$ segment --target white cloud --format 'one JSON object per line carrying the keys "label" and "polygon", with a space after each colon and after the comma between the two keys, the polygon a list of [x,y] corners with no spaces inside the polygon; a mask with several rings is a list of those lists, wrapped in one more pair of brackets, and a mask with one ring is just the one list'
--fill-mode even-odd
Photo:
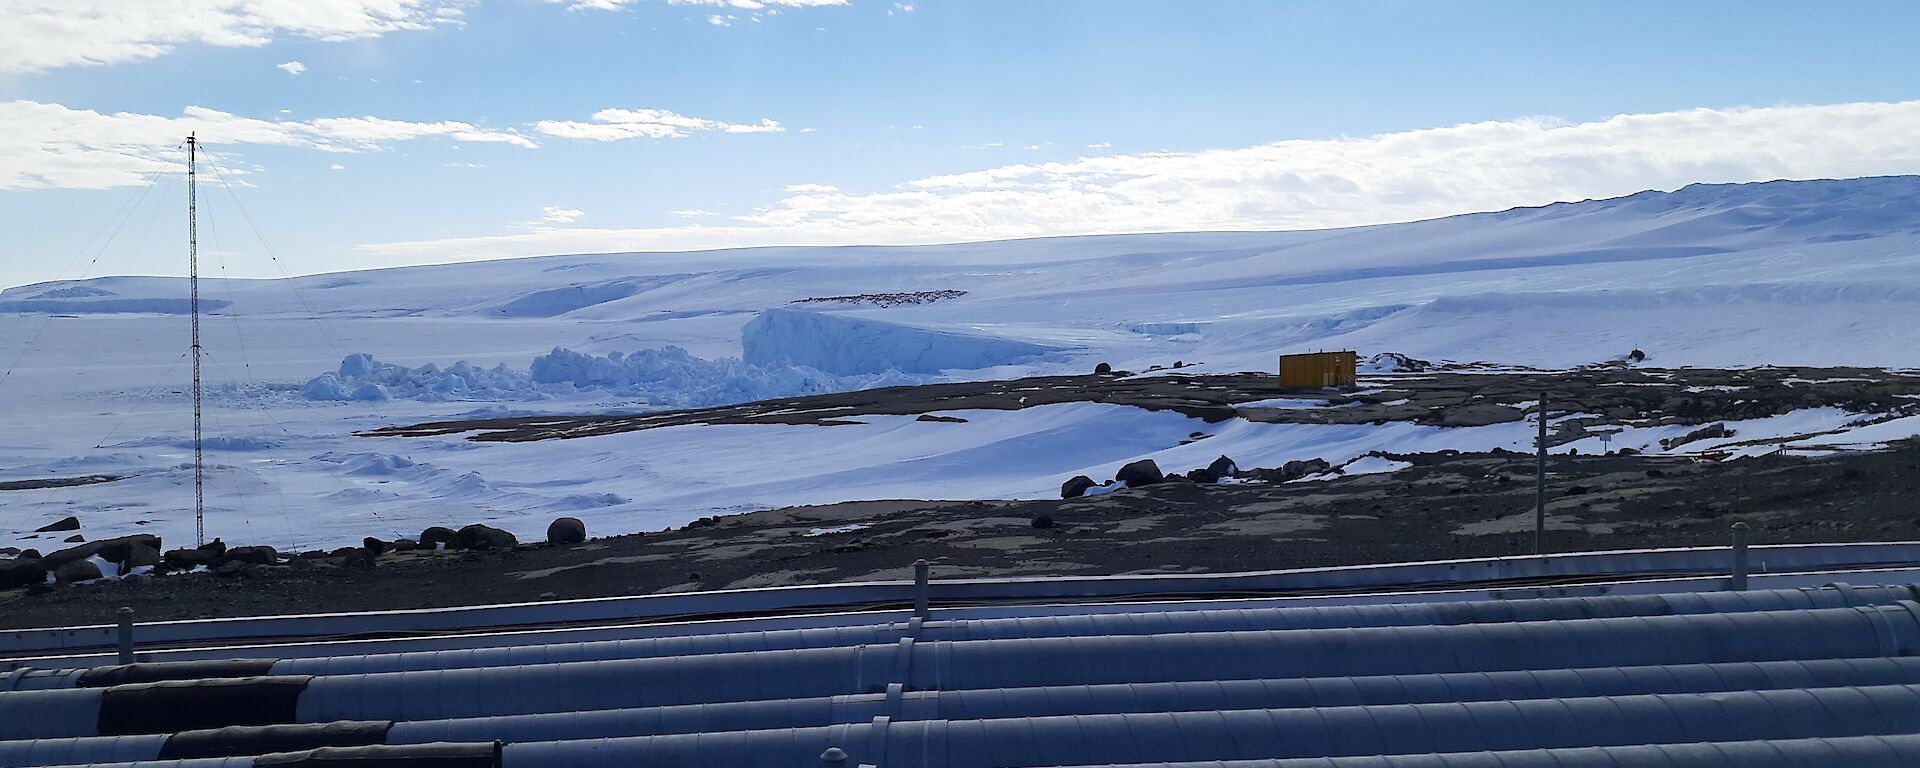
{"label": "white cloud", "polygon": [[374,151],[394,142],[437,137],[463,142],[502,143],[531,148],[537,143],[517,132],[489,129],[458,121],[410,122],[369,117],[327,118],[306,121],[253,119],[200,107],[189,107],[178,117],[125,113],[104,113],[30,101],[0,102],[0,133],[8,150],[0,153],[0,189],[62,188],[99,189],[140,184],[149,172],[178,170],[182,160],[174,150],[191,131],[222,153],[241,146],[282,146],[343,153]]}
{"label": "white cloud", "polygon": [[[147,174],[179,167],[181,158],[167,156],[188,132],[197,131],[203,140],[225,152],[241,146],[281,146],[342,153],[376,151],[399,142],[436,138],[462,143],[505,144],[525,148],[540,146],[533,137],[516,129],[495,129],[458,121],[417,122],[371,117],[330,117],[299,121],[248,118],[200,107],[189,107],[178,117],[128,113],[104,113],[24,100],[0,103],[0,179],[0,190],[32,188],[101,189],[142,183]],[[770,119],[741,124],[691,117],[661,109],[608,109],[595,114],[593,122],[540,121],[527,130],[564,140],[607,141],[635,138],[679,138],[696,131],[734,134],[784,131],[782,125]]]}
{"label": "white cloud", "polygon": [[283,70],[292,75],[297,76],[305,72],[307,68],[302,62],[295,60],[276,65],[276,68]]}
{"label": "white cloud", "polygon": [[691,132],[758,133],[781,132],[785,130],[778,122],[763,118],[759,123],[739,124],[687,116],[661,109],[626,109],[612,108],[595,112],[590,122],[574,121],[541,121],[535,124],[534,130],[544,135],[565,139],[611,141],[639,138],[683,138]]}
{"label": "white cloud", "polygon": [[707,22],[712,25],[724,27],[729,26],[736,17],[732,15],[720,15],[716,14],[707,16]]}
{"label": "white cloud", "polygon": [[1620,116],[1582,124],[1543,118],[1483,122],[1354,138],[1291,140],[1237,149],[1116,155],[1057,162],[1012,165],[908,181],[888,190],[858,195],[820,184],[791,184],[784,198],[726,226],[683,226],[647,229],[596,229],[362,246],[365,252],[413,262],[570,252],[709,248],[777,244],[918,243],[1052,235],[1187,230],[1324,228],[1410,220],[1557,201],[1616,196],[1650,188],[1671,189],[1691,183],[1920,173],[1920,101],[1697,110]]}
{"label": "white cloud", "polygon": [[184,43],[231,47],[260,47],[282,37],[337,41],[369,38],[400,30],[418,30],[459,22],[463,0],[157,0],[0,0],[0,73],[35,73],[68,66],[104,65],[155,58]]}
{"label": "white cloud", "polygon": [[334,163],[329,166],[329,170],[338,171],[345,170],[345,166],[338,163]]}
{"label": "white cloud", "polygon": [[[778,15],[780,8],[811,8],[849,5],[849,0],[667,0],[668,5],[726,8],[758,12],[764,11],[768,15]],[[627,6],[641,4],[644,0],[545,0],[549,3],[567,5],[570,10],[617,10]]]}
{"label": "white cloud", "polygon": [[912,3],[894,2],[891,9],[887,10],[886,15],[891,16],[895,15],[896,11],[900,13],[911,13],[916,10],[916,6]]}
{"label": "white cloud", "polygon": [[697,209],[672,210],[670,214],[677,217],[686,218],[709,217],[719,215],[715,212]]}
{"label": "white cloud", "polygon": [[1097,150],[1110,148],[1112,146],[1111,142],[1100,142],[1098,143],[1086,145],[1086,148]]}
{"label": "white cloud", "polygon": [[575,209],[568,209],[549,206],[542,209],[542,221],[551,224],[569,224],[579,219],[585,215],[583,211]]}

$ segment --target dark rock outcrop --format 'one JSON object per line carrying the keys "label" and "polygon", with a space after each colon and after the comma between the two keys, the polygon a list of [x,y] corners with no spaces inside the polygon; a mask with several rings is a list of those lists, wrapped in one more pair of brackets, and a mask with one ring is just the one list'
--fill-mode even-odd
{"label": "dark rock outcrop", "polygon": [[80,529],[80,521],[75,516],[69,516],[55,522],[35,529],[35,533],[48,532],[71,531]]}
{"label": "dark rock outcrop", "polygon": [[511,549],[518,545],[516,537],[510,532],[482,524],[472,524],[462,528],[456,532],[455,543],[462,549]]}
{"label": "dark rock outcrop", "polygon": [[72,583],[102,578],[103,574],[100,569],[92,560],[84,559],[79,559],[63,563],[54,569],[56,581],[64,583]]}
{"label": "dark rock outcrop", "polygon": [[1134,488],[1161,483],[1165,481],[1165,476],[1155,462],[1151,459],[1141,459],[1125,465],[1116,473],[1115,480],[1126,484],[1129,488]]}
{"label": "dark rock outcrop", "polygon": [[237,562],[256,565],[272,565],[278,561],[278,552],[271,546],[258,545],[252,546],[237,547],[227,550],[222,559],[229,562]]}
{"label": "dark rock outcrop", "polygon": [[549,544],[568,545],[581,543],[587,540],[587,530],[583,521],[573,517],[562,517],[552,521],[547,530],[547,540]]}
{"label": "dark rock outcrop", "polygon": [[161,537],[145,534],[136,534],[127,536],[99,540],[60,550],[47,555],[43,559],[47,568],[57,570],[63,564],[97,555],[109,562],[124,562],[129,559],[131,547],[137,543],[157,551],[161,548]]}
{"label": "dark rock outcrop", "polygon": [[1065,499],[1082,497],[1086,491],[1097,486],[1092,479],[1083,475],[1072,477],[1061,485],[1061,498]]}
{"label": "dark rock outcrop", "polygon": [[1499,405],[1474,403],[1443,408],[1440,413],[1439,426],[1460,427],[1483,426],[1520,421],[1527,417],[1520,409]]}
{"label": "dark rock outcrop", "polygon": [[158,549],[143,542],[132,542],[126,546],[125,557],[115,561],[120,565],[119,575],[126,575],[136,568],[145,566],[156,567],[164,564],[164,557]]}
{"label": "dark rock outcrop", "polygon": [[1229,456],[1221,455],[1208,465],[1206,469],[1217,477],[1230,477],[1238,471],[1237,464]]}
{"label": "dark rock outcrop", "polygon": [[199,566],[211,566],[220,560],[226,551],[225,543],[218,539],[200,547],[191,549],[180,549],[164,552],[163,561],[168,567],[178,570],[190,570]]}
{"label": "dark rock outcrop", "polygon": [[1257,480],[1272,483],[1286,482],[1311,475],[1325,473],[1333,468],[1325,459],[1315,458],[1314,459],[1289,461],[1277,468],[1258,468],[1246,473]]}
{"label": "dark rock outcrop", "polygon": [[1678,438],[1670,438],[1661,440],[1661,446],[1665,449],[1670,450],[1696,441],[1710,439],[1719,439],[1733,436],[1735,432],[1727,427],[1725,423],[1714,423],[1692,431]]}
{"label": "dark rock outcrop", "polygon": [[451,547],[456,546],[457,532],[450,528],[439,526],[433,526],[424,530],[418,540],[422,548],[433,549],[442,544]]}
{"label": "dark rock outcrop", "polygon": [[47,571],[40,560],[26,558],[0,559],[0,589],[9,589],[36,584],[44,583]]}

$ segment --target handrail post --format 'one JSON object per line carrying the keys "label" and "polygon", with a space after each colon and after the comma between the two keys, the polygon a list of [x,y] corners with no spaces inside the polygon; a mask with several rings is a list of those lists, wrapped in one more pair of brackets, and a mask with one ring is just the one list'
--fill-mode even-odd
{"label": "handrail post", "polygon": [[129,607],[121,607],[116,611],[117,617],[117,627],[118,663],[124,665],[134,663],[134,633],[133,624],[134,610]]}
{"label": "handrail post", "polygon": [[830,747],[821,754],[820,759],[822,768],[845,768],[848,757],[844,751],[837,747]]}
{"label": "handrail post", "polygon": [[1749,558],[1748,548],[1749,526],[1743,522],[1735,522],[1732,527],[1732,568],[1729,588],[1734,591],[1745,591],[1748,586]]}
{"label": "handrail post", "polygon": [[929,589],[929,576],[930,564],[924,559],[914,562],[914,576],[915,580],[914,595],[914,616],[924,619],[929,618],[930,609]]}

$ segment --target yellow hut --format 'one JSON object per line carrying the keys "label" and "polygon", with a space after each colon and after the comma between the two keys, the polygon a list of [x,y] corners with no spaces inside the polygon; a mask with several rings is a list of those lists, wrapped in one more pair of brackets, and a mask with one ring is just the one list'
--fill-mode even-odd
{"label": "yellow hut", "polygon": [[1357,381],[1358,354],[1354,350],[1283,355],[1279,359],[1280,385],[1285,388],[1324,388],[1354,386]]}

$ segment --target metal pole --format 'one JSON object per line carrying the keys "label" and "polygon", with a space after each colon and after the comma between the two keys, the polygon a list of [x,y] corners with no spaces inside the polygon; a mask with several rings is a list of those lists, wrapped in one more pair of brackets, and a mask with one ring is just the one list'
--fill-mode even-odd
{"label": "metal pole", "polygon": [[929,573],[930,567],[928,561],[922,559],[916,561],[914,565],[915,579],[914,602],[914,615],[923,619],[929,618]]}
{"label": "metal pole", "polygon": [[194,135],[190,134],[186,141],[189,154],[188,177],[189,288],[190,293],[193,422],[196,546],[204,546],[204,464],[202,430],[202,377],[199,281],[197,250],[197,190],[196,173],[197,143]]}
{"label": "metal pole", "polygon": [[1748,583],[1749,561],[1748,545],[1749,537],[1749,526],[1743,522],[1735,522],[1732,527],[1732,569],[1729,588],[1734,591],[1743,591],[1747,589]]}
{"label": "metal pole", "polygon": [[1543,391],[1538,406],[1537,471],[1534,549],[1535,554],[1544,554],[1544,531],[1546,496],[1547,438],[1547,396]]}
{"label": "metal pole", "polygon": [[121,607],[117,611],[118,637],[118,663],[123,665],[135,663],[133,621],[134,611],[129,607]]}
{"label": "metal pole", "polygon": [[845,768],[848,757],[844,751],[837,747],[830,747],[820,755],[821,768]]}

